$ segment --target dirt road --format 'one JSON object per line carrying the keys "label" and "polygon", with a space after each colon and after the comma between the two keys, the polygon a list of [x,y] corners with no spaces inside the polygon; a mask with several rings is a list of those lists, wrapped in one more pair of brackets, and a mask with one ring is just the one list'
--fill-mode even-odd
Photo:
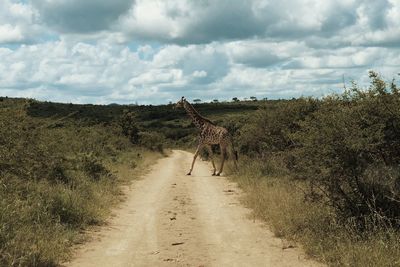
{"label": "dirt road", "polygon": [[260,223],[248,218],[250,211],[239,204],[240,191],[234,184],[229,182],[223,177],[210,177],[211,169],[208,163],[198,160],[191,177],[185,175],[192,159],[193,154],[183,151],[174,151],[170,157],[161,159],[152,168],[151,172],[141,180],[134,182],[129,191],[127,200],[115,213],[108,226],[96,233],[94,239],[77,252],[76,259],[67,266],[113,266],[276,266],[320,266],[306,259],[304,255],[298,248],[283,249],[289,244],[277,238]]}

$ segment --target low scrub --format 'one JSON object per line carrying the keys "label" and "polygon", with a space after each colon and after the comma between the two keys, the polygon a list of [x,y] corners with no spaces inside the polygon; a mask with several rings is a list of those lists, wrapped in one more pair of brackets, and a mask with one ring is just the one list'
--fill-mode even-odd
{"label": "low scrub", "polygon": [[[278,166],[274,164],[270,165],[271,174],[266,173],[262,162],[255,162],[251,160],[241,159],[240,173],[231,176],[247,194],[243,202],[253,210],[253,216],[266,222],[277,237],[288,239],[283,243],[282,248],[293,246],[299,243],[307,254],[331,266],[400,266],[400,235],[395,229],[379,226],[360,232],[357,225],[350,221],[345,222],[338,220],[334,208],[322,202],[313,201],[307,198],[308,184],[304,181],[294,181],[291,177],[283,175]],[[374,222],[367,222],[372,226]]]}
{"label": "low scrub", "polygon": [[[119,126],[113,123],[88,125],[70,118],[63,120],[51,118],[37,118],[26,115],[26,110],[30,103],[22,100],[4,99],[0,104],[0,266],[55,266],[69,257],[72,245],[82,240],[81,231],[88,226],[102,224],[111,206],[121,199],[120,184],[126,181],[114,173],[112,166],[119,164],[122,155],[130,153],[129,161],[123,164],[136,167],[141,161],[142,148],[133,146],[129,139],[124,136]],[[136,177],[133,173],[129,177]]]}
{"label": "low scrub", "polygon": [[257,216],[269,222],[278,236],[283,236],[300,241],[309,253],[334,266],[399,266],[400,213],[400,93],[395,81],[385,82],[376,72],[370,72],[371,83],[368,89],[363,89],[354,83],[343,95],[333,95],[320,99],[304,98],[278,102],[273,105],[267,103],[247,119],[247,123],[236,122],[238,126],[234,137],[240,148],[242,165],[236,176],[239,182],[249,193],[247,201]]}
{"label": "low scrub", "polygon": [[140,135],[140,145],[154,151],[163,152],[164,142],[165,144],[165,139],[164,135],[161,134],[156,132],[141,132]]}
{"label": "low scrub", "polygon": [[360,89],[355,83],[344,95],[330,96],[320,100],[310,99],[299,99],[281,103],[273,108],[267,106],[258,110],[248,124],[240,128],[237,140],[240,145],[240,152],[253,158],[267,161],[278,156],[285,164],[293,179],[301,179],[308,184],[308,197],[329,204],[336,213],[339,219],[355,221],[361,230],[369,227],[363,222],[381,223],[388,227],[398,228],[400,224],[400,100],[400,94],[395,82],[387,83],[376,73],[370,72],[371,84],[367,90]]}
{"label": "low scrub", "polygon": [[354,221],[361,229],[369,227],[367,222],[379,223],[389,227],[400,228],[400,95],[395,83],[387,84],[375,73],[371,73],[371,87],[365,91],[360,89],[355,85],[345,95],[326,98],[316,112],[302,121],[300,130],[291,135],[298,145],[298,149],[293,152],[296,159],[296,165],[293,169],[301,178],[308,181],[311,189],[310,193],[317,197],[328,200],[341,219]]}

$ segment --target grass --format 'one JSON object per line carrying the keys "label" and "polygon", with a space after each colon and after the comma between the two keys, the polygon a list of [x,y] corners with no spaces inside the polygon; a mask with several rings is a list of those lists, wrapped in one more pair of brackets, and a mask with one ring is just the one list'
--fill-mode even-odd
{"label": "grass", "polygon": [[[161,106],[114,106],[61,104],[24,99],[0,98],[0,266],[54,266],[69,259],[74,244],[84,242],[85,236],[81,233],[90,227],[103,224],[110,213],[111,208],[123,199],[124,186],[144,172],[144,167],[153,163],[156,157],[160,157],[166,142],[174,148],[194,139],[194,129],[183,110],[173,110],[171,105]],[[198,108],[216,119],[227,112],[236,113],[254,111],[257,107],[257,102],[240,105],[225,104],[205,104]],[[139,131],[140,140],[135,146],[123,135],[119,121],[126,110],[135,112]]]}
{"label": "grass", "polygon": [[[132,177],[142,172],[141,167],[156,154],[147,154],[145,147],[151,150],[160,150],[159,143],[170,147],[195,149],[197,142],[197,131],[183,110],[173,110],[171,105],[157,106],[107,106],[62,104],[19,99],[4,99],[0,104],[0,265],[29,266],[51,266],[69,257],[69,249],[73,243],[82,241],[81,231],[89,226],[101,224],[108,215],[111,206],[119,202],[123,197],[121,185],[126,185]],[[244,203],[254,210],[254,215],[267,223],[277,236],[298,242],[310,256],[332,266],[400,266],[400,234],[394,230],[382,228],[371,222],[368,229],[360,233],[350,220],[346,222],[340,221],[332,208],[324,203],[305,201],[304,192],[309,186],[298,180],[293,180],[294,173],[287,171],[283,160],[277,156],[288,152],[299,136],[293,134],[305,127],[303,119],[313,113],[321,103],[307,99],[208,104],[194,105],[199,112],[232,132],[240,155],[240,172],[231,177],[248,193]],[[134,113],[141,139],[137,146],[132,146],[118,128],[118,121],[125,109]],[[393,135],[389,146],[393,152],[388,158],[395,158],[398,144],[397,135]],[[318,176],[311,161],[306,159],[300,164],[312,169],[312,175]],[[310,147],[319,149],[304,155],[318,155],[324,146],[311,143]],[[317,123],[313,141],[331,139],[321,138],[320,128]],[[315,122],[315,116],[310,116],[308,122]],[[358,144],[359,138],[355,134],[354,145]],[[367,103],[367,107],[380,107],[385,105],[371,105]],[[328,118],[320,121],[334,122]],[[397,103],[390,111],[397,110]],[[331,140],[343,140],[340,136]],[[333,108],[333,115],[339,109]],[[309,131],[303,137],[308,138]],[[364,156],[369,153],[357,153]],[[338,156],[344,155],[339,151]]]}
{"label": "grass", "polygon": [[31,117],[27,111],[27,101],[18,99],[3,99],[0,104],[0,266],[56,266],[70,257],[73,244],[84,242],[85,236],[81,233],[90,227],[103,224],[109,215],[111,208],[123,199],[123,185],[140,176],[148,164],[161,154],[133,144],[122,134],[118,124],[112,121],[106,124],[86,121],[77,118]]}
{"label": "grass", "polygon": [[[1,265],[8,266],[55,266],[60,262],[66,261],[71,255],[71,249],[74,244],[83,242],[85,238],[82,234],[82,230],[91,226],[103,224],[110,214],[111,209],[124,198],[122,185],[126,185],[133,179],[138,178],[152,162],[150,159],[157,159],[161,155],[153,152],[136,150],[130,152],[126,152],[121,155],[108,160],[106,165],[113,174],[113,179],[102,178],[96,182],[83,182],[76,188],[67,188],[61,184],[54,185],[46,181],[24,183],[23,188],[16,189],[21,185],[8,185],[20,194],[26,194],[24,198],[2,193],[0,204],[0,239]],[[22,190],[28,191],[23,193]]]}
{"label": "grass", "polygon": [[245,158],[241,160],[240,173],[231,176],[245,192],[244,204],[253,210],[254,216],[268,224],[277,237],[285,238],[299,243],[309,256],[331,266],[400,266],[400,234],[394,230],[377,228],[361,233],[355,229],[350,222],[345,224],[338,222],[332,209],[321,203],[306,201],[304,195],[305,185],[300,181],[292,181],[280,167],[279,160],[271,159],[267,162],[249,161]]}

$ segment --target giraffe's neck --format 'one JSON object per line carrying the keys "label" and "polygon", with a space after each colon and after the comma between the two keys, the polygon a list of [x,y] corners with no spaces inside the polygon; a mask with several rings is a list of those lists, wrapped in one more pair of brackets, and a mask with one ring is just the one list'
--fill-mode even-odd
{"label": "giraffe's neck", "polygon": [[190,103],[185,100],[184,103],[184,107],[188,114],[191,118],[193,122],[197,128],[202,129],[207,122],[205,120],[194,108]]}

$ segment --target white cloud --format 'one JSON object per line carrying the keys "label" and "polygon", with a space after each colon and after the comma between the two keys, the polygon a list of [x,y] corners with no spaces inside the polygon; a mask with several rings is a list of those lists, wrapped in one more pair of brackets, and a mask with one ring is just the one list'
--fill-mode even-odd
{"label": "white cloud", "polygon": [[36,18],[37,18],[37,14],[33,8],[29,4],[19,3],[15,3],[9,0],[0,0],[0,44],[9,43],[19,43],[24,41],[29,42],[35,39],[35,35],[41,33],[42,29],[37,23]]}
{"label": "white cloud", "polygon": [[262,0],[250,0],[194,1],[186,0],[182,1],[166,0],[137,0],[132,9],[120,18],[118,28],[122,32],[127,34],[127,39],[132,38],[138,40],[153,40],[162,42],[184,44],[206,43],[214,41],[245,39],[255,37],[267,37],[282,38],[299,37],[315,35],[323,35],[338,31],[355,23],[357,18],[356,7],[360,1],[352,0],[345,1],[293,0],[270,1]]}
{"label": "white cloud", "polygon": [[82,1],[78,0],[32,0],[33,6],[39,11],[42,21],[49,26],[48,27],[64,33],[90,33],[109,29],[115,21],[131,7],[134,2],[133,0],[115,0],[111,1],[105,0],[86,0]]}
{"label": "white cloud", "polygon": [[206,43],[217,40],[247,38],[259,33],[263,30],[263,26],[258,24],[251,9],[251,1],[224,0],[220,1],[194,1],[186,0],[182,1],[160,0],[138,0],[129,13],[120,19],[120,30],[128,35],[128,38],[150,40],[154,40],[164,42],[184,44],[197,43]]}
{"label": "white cloud", "polygon": [[7,43],[18,42],[22,41],[24,37],[23,36],[19,27],[17,26],[13,26],[9,24],[3,24],[5,25],[0,25],[0,43]]}
{"label": "white cloud", "polygon": [[262,68],[270,67],[276,64],[282,63],[292,57],[301,55],[310,50],[302,43],[290,41],[285,41],[279,42],[264,40],[247,40],[245,41],[239,41],[227,43],[225,46],[227,52],[235,63],[242,64],[253,67]]}
{"label": "white cloud", "polygon": [[193,72],[192,75],[193,77],[198,78],[202,78],[207,77],[207,72],[203,70],[197,71],[199,70],[197,70]]}
{"label": "white cloud", "polygon": [[[61,41],[26,46],[24,45],[14,51],[9,49],[0,49],[0,94],[15,91],[14,95],[29,97],[34,92],[42,91],[47,92],[54,90],[54,94],[43,98],[66,102],[90,98],[93,102],[118,100],[119,101],[131,101],[139,100],[153,102],[155,95],[164,94],[171,100],[175,99],[174,92],[181,90],[192,82],[206,84],[223,77],[223,72],[227,72],[226,62],[219,66],[212,60],[228,59],[215,49],[208,46],[199,47],[195,46],[188,47],[168,46],[157,52],[152,60],[140,58],[139,54],[150,49],[145,47],[140,47],[134,52],[123,46],[117,46],[104,43],[93,44],[81,43],[71,44]],[[159,98],[158,103],[166,100]],[[121,99],[113,99],[120,95]],[[44,94],[38,94],[42,99]],[[204,62],[199,59],[204,58]]]}
{"label": "white cloud", "polygon": [[371,0],[243,0],[200,1],[184,0],[132,0],[102,1],[33,0],[29,2],[18,2],[11,0],[0,0],[0,95],[13,95],[60,101],[108,103],[113,102],[166,103],[177,99],[183,95],[200,98],[204,100],[219,98],[229,99],[234,96],[289,97],[303,95],[320,95],[339,90],[342,86],[342,77],[358,80],[366,75],[368,69],[375,69],[390,78],[398,71],[400,64],[400,2],[396,0],[375,1]]}

